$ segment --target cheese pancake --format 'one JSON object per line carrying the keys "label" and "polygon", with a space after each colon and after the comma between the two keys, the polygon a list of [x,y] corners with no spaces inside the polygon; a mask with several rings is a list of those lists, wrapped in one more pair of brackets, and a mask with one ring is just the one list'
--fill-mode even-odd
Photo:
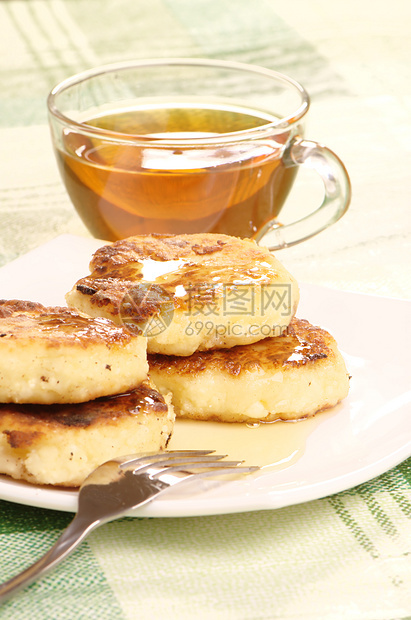
{"label": "cheese pancake", "polygon": [[114,457],[130,454],[164,450],[172,433],[174,418],[172,407],[148,382],[143,382],[139,387],[127,394],[99,399],[85,403],[49,405],[0,404],[0,473],[37,484],[79,486],[83,481],[97,466]]}
{"label": "cheese pancake", "polygon": [[319,411],[333,406],[348,394],[349,380],[344,361],[335,341],[328,332],[305,321],[294,318],[285,335],[266,339],[256,343],[230,349],[199,352],[185,358],[173,356],[149,355],[150,376],[162,394],[172,392],[172,400],[177,417],[228,422],[272,421],[277,419],[292,420],[308,417]]}
{"label": "cheese pancake", "polygon": [[68,305],[92,316],[104,316],[120,324],[125,324],[131,331],[141,329],[148,338],[148,352],[187,356],[195,351],[229,347],[255,342],[268,336],[283,333],[294,315],[299,301],[299,292],[297,282],[267,249],[259,247],[255,242],[218,234],[206,234],[186,235],[152,235],[131,237],[100,248],[94,255],[90,265],[91,274],[79,280],[66,297]]}
{"label": "cheese pancake", "polygon": [[87,401],[99,397],[123,392],[138,386],[147,376],[146,338],[132,334],[105,318],[91,318],[65,308],[47,308],[38,303],[15,300],[0,300],[0,402],[33,403],[70,403]]}

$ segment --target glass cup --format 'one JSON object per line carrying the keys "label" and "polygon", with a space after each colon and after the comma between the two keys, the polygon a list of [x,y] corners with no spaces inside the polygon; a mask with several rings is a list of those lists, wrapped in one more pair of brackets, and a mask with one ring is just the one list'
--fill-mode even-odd
{"label": "glass cup", "polygon": [[[156,59],[117,64],[89,70],[65,80],[53,89],[48,98],[49,119],[53,144],[62,177],[72,202],[91,233],[101,239],[114,240],[137,234],[213,232],[253,238],[270,249],[277,249],[298,243],[318,233],[338,220],[347,210],[350,199],[350,184],[348,175],[340,159],[325,146],[304,138],[304,123],[309,107],[309,96],[301,85],[289,77],[261,67],[210,59]],[[311,168],[319,174],[324,184],[324,199],[316,210],[286,225],[281,224],[281,212],[300,166]]]}

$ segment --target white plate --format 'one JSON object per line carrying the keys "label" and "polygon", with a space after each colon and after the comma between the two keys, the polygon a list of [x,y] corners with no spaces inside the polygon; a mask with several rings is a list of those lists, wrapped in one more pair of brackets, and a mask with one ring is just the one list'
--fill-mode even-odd
{"label": "white plate", "polygon": [[[169,491],[166,495],[136,512],[136,516],[165,517],[205,515],[278,508],[323,497],[357,485],[383,473],[411,455],[411,403],[410,366],[411,332],[408,328],[411,314],[411,302],[342,292],[301,284],[301,300],[298,316],[330,330],[338,342],[352,377],[349,397],[343,403],[330,412],[320,414],[309,420],[296,423],[278,422],[253,428],[242,425],[224,425],[184,421],[177,422],[171,448],[202,448],[221,450],[234,458],[244,458],[248,463],[261,465],[262,469],[256,474],[224,482],[208,482]],[[99,241],[64,235],[35,250],[0,269],[0,297],[29,299],[47,304],[64,305],[64,295],[78,278],[86,274],[91,253],[100,245]],[[72,512],[76,511],[77,495],[75,491],[32,486],[0,475],[0,498],[17,503]]]}

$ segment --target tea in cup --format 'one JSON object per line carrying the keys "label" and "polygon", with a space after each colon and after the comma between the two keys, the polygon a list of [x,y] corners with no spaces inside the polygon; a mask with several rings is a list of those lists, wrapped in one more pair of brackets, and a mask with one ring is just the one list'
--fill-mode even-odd
{"label": "tea in cup", "polygon": [[[124,63],[93,69],[65,80],[53,89],[48,98],[49,120],[59,169],[72,202],[91,233],[100,239],[115,240],[138,234],[158,233],[169,234],[212,232],[252,238],[272,249],[293,245],[316,234],[336,221],[345,213],[350,201],[350,184],[347,172],[338,157],[326,147],[304,138],[304,121],[309,108],[309,96],[302,86],[289,77],[264,68],[232,62],[207,59],[158,59]],[[317,170],[324,183],[324,200],[315,211],[299,220],[282,226],[280,222],[281,212],[300,165]]]}

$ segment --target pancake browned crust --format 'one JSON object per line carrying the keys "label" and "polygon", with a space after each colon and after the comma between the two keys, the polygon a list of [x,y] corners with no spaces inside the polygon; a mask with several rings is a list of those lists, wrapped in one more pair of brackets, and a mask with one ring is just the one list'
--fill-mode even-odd
{"label": "pancake browned crust", "polygon": [[0,402],[57,403],[83,402],[99,397],[123,392],[139,385],[147,377],[146,340],[142,335],[134,335],[105,318],[92,318],[66,308],[48,308],[38,303],[18,300],[0,300]]}
{"label": "pancake browned crust", "polygon": [[114,457],[129,454],[163,450],[167,445],[173,428],[174,416],[172,408],[149,382],[144,382],[138,388],[126,394],[98,399],[84,403],[47,405],[0,404],[0,472],[31,483],[70,486],[79,486],[90,472],[104,462]]}
{"label": "pancake browned crust", "polygon": [[189,357],[149,355],[150,376],[161,393],[171,392],[176,417],[227,422],[238,422],[262,420],[271,421],[276,419],[293,420],[308,417],[319,411],[333,406],[348,394],[349,380],[344,361],[333,337],[323,329],[313,326],[307,321],[294,318],[284,335],[244,346],[205,352],[198,352]]}
{"label": "pancake browned crust", "polygon": [[228,347],[255,342],[267,336],[282,333],[294,315],[299,301],[299,292],[297,282],[268,250],[260,247],[253,241],[223,235],[206,233],[187,235],[159,235],[135,236],[100,248],[94,255],[90,265],[91,274],[79,280],[66,297],[68,305],[92,316],[105,316],[120,324],[125,323],[130,330],[141,328],[148,337],[148,352],[188,356],[195,351]]}

